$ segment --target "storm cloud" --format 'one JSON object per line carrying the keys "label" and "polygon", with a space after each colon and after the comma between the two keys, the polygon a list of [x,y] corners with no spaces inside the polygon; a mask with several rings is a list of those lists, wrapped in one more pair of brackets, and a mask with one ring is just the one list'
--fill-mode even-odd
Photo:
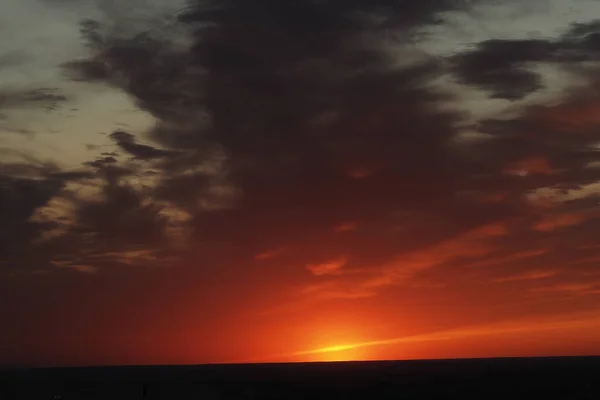
{"label": "storm cloud", "polygon": [[[497,6],[493,2],[352,0],[299,1],[275,0],[193,1],[175,12],[132,23],[117,6],[79,22],[78,32],[84,53],[60,62],[61,77],[69,84],[123,95],[144,119],[124,129],[116,112],[112,130],[94,133],[97,143],[86,148],[85,160],[72,168],[43,169],[30,160],[0,164],[0,263],[10,271],[66,271],[90,278],[131,266],[177,267],[206,281],[255,279],[256,291],[276,275],[291,280],[289,299],[352,300],[376,297],[391,289],[401,299],[404,290],[429,292],[444,286],[451,293],[490,293],[490,304],[505,304],[500,287],[510,281],[523,290],[525,299],[545,293],[575,293],[583,298],[597,295],[596,281],[585,287],[598,259],[597,199],[600,188],[598,67],[598,21],[560,21],[560,34],[543,38],[515,37],[484,38],[441,54],[427,53],[425,45],[444,41],[434,33],[448,25],[451,15]],[[52,109],[69,100],[58,91],[43,89],[0,98],[5,109],[26,101]],[[25,61],[11,53],[0,60],[0,66]],[[558,81],[563,85],[550,94],[544,91]]]}

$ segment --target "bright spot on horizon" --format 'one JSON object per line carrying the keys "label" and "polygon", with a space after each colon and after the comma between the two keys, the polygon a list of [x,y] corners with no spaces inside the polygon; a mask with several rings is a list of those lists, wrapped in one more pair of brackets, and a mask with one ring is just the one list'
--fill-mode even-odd
{"label": "bright spot on horizon", "polygon": [[338,345],[334,346],[331,346],[318,349],[314,352],[322,353],[331,352],[336,352],[355,348],[359,346],[360,345]]}
{"label": "bright spot on horizon", "polygon": [[364,358],[364,354],[358,351],[362,344],[340,344],[324,347],[322,347],[309,352],[314,358],[314,361],[323,361],[327,362],[340,361],[356,361]]}

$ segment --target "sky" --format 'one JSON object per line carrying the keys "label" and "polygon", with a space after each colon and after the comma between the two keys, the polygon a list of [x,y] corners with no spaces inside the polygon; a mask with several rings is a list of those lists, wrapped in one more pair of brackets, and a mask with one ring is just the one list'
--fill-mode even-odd
{"label": "sky", "polygon": [[600,355],[600,50],[600,8],[596,0],[418,0],[129,0],[4,0],[0,21],[0,327],[0,366],[172,364],[578,355]]}

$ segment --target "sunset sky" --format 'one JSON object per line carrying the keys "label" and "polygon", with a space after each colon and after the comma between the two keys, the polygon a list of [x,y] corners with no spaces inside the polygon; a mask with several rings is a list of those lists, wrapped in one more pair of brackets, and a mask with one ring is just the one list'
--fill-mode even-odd
{"label": "sunset sky", "polygon": [[598,0],[125,0],[4,0],[0,20],[0,366],[43,365],[173,364],[600,354],[600,18]]}

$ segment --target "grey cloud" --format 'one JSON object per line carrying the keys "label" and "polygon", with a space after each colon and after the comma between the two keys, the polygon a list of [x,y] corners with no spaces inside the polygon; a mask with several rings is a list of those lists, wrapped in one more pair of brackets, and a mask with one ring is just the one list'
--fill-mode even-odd
{"label": "grey cloud", "polygon": [[6,68],[11,68],[16,67],[28,61],[29,57],[25,53],[17,51],[12,51],[0,55],[0,71]]}
{"label": "grey cloud", "polygon": [[121,131],[114,131],[109,137],[114,140],[120,148],[136,158],[146,160],[170,156],[176,154],[175,152],[155,148],[151,146],[136,143],[135,137],[131,134]]}
{"label": "grey cloud", "polygon": [[578,23],[574,25],[562,36],[554,40],[548,39],[537,39],[503,40],[497,39],[487,40],[478,44],[475,50],[458,54],[452,58],[454,72],[462,82],[478,87],[490,93],[491,97],[512,100],[518,100],[544,87],[543,78],[532,67],[539,63],[551,63],[560,65],[567,69],[577,63],[600,60],[600,39],[599,23],[595,21],[587,24]]}
{"label": "grey cloud", "polygon": [[472,52],[455,56],[457,61],[456,72],[461,81],[465,83],[475,85],[491,93],[491,97],[513,100],[519,99],[543,87],[542,79],[536,72],[531,70],[529,63],[537,62],[546,60],[553,50],[554,46],[549,42],[542,40],[489,40],[478,44],[478,49]]}
{"label": "grey cloud", "polygon": [[111,156],[104,156],[106,157],[98,158],[93,161],[87,162],[86,165],[96,168],[103,168],[107,165],[117,163],[117,159]]}
{"label": "grey cloud", "polygon": [[30,244],[44,227],[29,221],[36,209],[46,204],[48,200],[58,193],[65,182],[57,179],[50,179],[40,180],[36,179],[16,178],[0,175],[0,260],[7,262],[21,264],[21,258],[25,259]]}
{"label": "grey cloud", "polygon": [[164,229],[165,223],[164,219],[160,214],[160,209],[151,204],[147,205],[143,204],[142,198],[130,188],[122,184],[109,183],[105,187],[103,193],[104,200],[96,201],[89,201],[79,204],[76,214],[78,226],[74,232],[82,235],[91,234],[96,251],[109,251],[115,249],[126,249],[132,246],[159,246],[165,243]]}
{"label": "grey cloud", "polygon": [[[101,23],[85,22],[82,31],[93,56],[64,66],[80,78],[118,86],[135,98],[140,106],[158,119],[152,138],[169,148],[199,150],[217,146],[224,148],[228,180],[242,193],[238,208],[214,211],[197,211],[190,222],[196,240],[224,241],[237,248],[236,257],[251,259],[255,254],[293,242],[300,243],[289,254],[299,262],[310,263],[312,258],[336,257],[340,252],[363,265],[381,263],[398,251],[398,240],[407,248],[420,246],[515,213],[508,204],[466,205],[456,201],[455,192],[481,183],[464,179],[486,168],[496,172],[504,168],[505,156],[486,166],[453,153],[447,145],[464,115],[437,107],[450,98],[427,87],[431,81],[446,72],[436,63],[428,62],[404,68],[395,67],[395,56],[376,44],[386,38],[390,29],[408,33],[425,24],[441,22],[438,13],[458,6],[451,2],[338,1],[312,2],[262,1],[251,3],[233,0],[215,3],[195,2],[179,19],[194,30],[192,49],[179,48],[157,35],[146,32],[121,38],[104,33]],[[175,176],[175,164],[164,162],[161,167],[167,176],[155,191],[160,198],[188,209],[207,193],[207,177],[202,174]],[[454,221],[432,235],[430,227],[411,237],[393,230],[390,216],[396,211],[430,214]],[[118,131],[111,136],[125,152],[144,157],[166,155],[160,150],[139,146],[131,134]],[[332,242],[330,248],[320,249],[313,243],[344,221],[353,221],[361,228]],[[504,187],[496,181],[490,181],[490,191]],[[189,166],[203,162],[201,151],[195,162],[191,158]],[[525,145],[519,138],[514,147]]]}
{"label": "grey cloud", "polygon": [[64,103],[68,101],[68,99],[65,95],[61,94],[60,90],[56,88],[37,88],[39,89],[19,91],[11,90],[0,91],[0,109],[23,108],[23,107],[30,108],[34,107],[43,108],[49,111],[57,110]]}
{"label": "grey cloud", "polygon": [[[305,265],[347,254],[349,267],[378,265],[399,252],[423,248],[481,225],[527,215],[531,211],[523,196],[535,188],[582,180],[575,151],[590,144],[557,131],[546,136],[532,112],[508,121],[483,121],[479,129],[491,133],[494,138],[475,147],[478,157],[465,157],[448,146],[467,116],[441,107],[453,99],[433,89],[429,83],[449,71],[432,60],[398,68],[397,57],[381,45],[391,32],[413,34],[425,25],[441,23],[441,12],[458,7],[457,2],[351,1],[298,2],[265,0],[251,3],[231,0],[193,3],[179,15],[179,30],[191,32],[192,47],[180,46],[151,26],[123,36],[100,21],[83,20],[81,32],[91,56],[66,63],[63,68],[75,78],[121,88],[157,120],[149,135],[162,148],[139,144],[135,135],[121,130],[109,135],[121,150],[137,159],[153,161],[157,186],[145,193],[136,193],[123,182],[130,176],[144,176],[143,171],[119,166],[112,152],[89,162],[106,181],[105,201],[80,205],[77,217],[86,234],[95,236],[106,252],[137,237],[136,246],[144,247],[163,238],[165,224],[152,200],[166,202],[192,214],[186,223],[196,243],[220,243],[237,249],[226,257],[238,260],[213,260],[220,265],[238,265],[269,249],[287,247],[288,261]],[[568,44],[586,40],[566,37],[559,40],[485,41],[474,52],[462,54],[451,60],[464,82],[485,88],[498,97],[517,99],[544,85],[527,64],[563,59]],[[505,173],[509,164],[528,157],[540,157],[562,173],[554,175],[536,174],[520,177]],[[218,175],[242,194],[232,207],[209,209],[196,206],[221,188],[212,181]],[[477,190],[482,196],[506,191],[507,201],[474,203],[457,194]],[[223,171],[204,171],[212,147],[223,149]],[[334,237],[333,227],[352,221],[356,229]],[[142,232],[122,221],[129,219],[146,228]],[[425,215],[430,218],[402,218],[397,215]]]}

